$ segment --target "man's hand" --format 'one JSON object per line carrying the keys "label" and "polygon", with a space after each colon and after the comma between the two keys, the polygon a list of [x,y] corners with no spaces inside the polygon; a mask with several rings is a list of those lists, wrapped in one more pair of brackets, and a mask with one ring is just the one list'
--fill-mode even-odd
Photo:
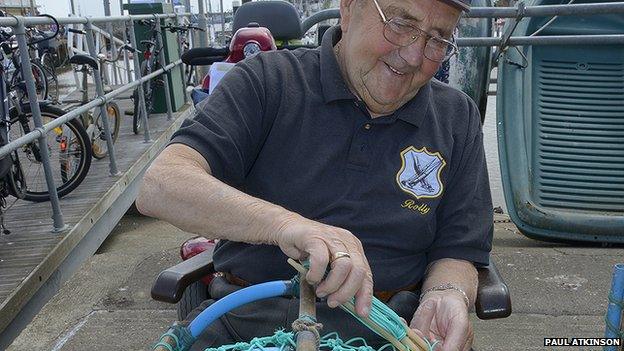
{"label": "man's hand", "polygon": [[[360,240],[347,230],[313,221],[298,215],[294,214],[279,223],[279,229],[275,235],[275,242],[286,255],[294,259],[309,259],[310,265],[306,280],[312,284],[317,284],[316,293],[318,297],[327,297],[328,306],[334,308],[355,296],[355,304],[356,312],[361,316],[368,316],[371,307],[373,292],[373,283],[371,270],[363,250]],[[325,273],[328,266],[331,268],[325,279]],[[346,252],[348,256],[341,255]]]}
{"label": "man's hand", "polygon": [[474,336],[472,326],[468,318],[468,309],[464,298],[459,292],[452,290],[430,292],[425,295],[420,305],[414,315],[409,328],[415,329],[418,334],[425,337],[430,341],[436,340],[440,341],[439,348],[435,348],[444,351],[461,351],[470,350],[472,345]]}

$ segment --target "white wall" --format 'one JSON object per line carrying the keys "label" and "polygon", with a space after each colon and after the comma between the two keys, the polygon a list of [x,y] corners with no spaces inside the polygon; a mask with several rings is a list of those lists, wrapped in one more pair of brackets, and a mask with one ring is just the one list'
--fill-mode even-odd
{"label": "white wall", "polygon": [[[41,11],[59,17],[66,17],[71,11],[70,0],[38,0],[37,3],[40,7]],[[104,9],[103,0],[74,0],[77,14],[81,16],[104,16]],[[110,0],[111,10],[111,15],[115,16],[120,15],[120,9],[119,0]],[[218,12],[220,0],[210,0],[212,5],[213,12]],[[191,0],[192,13],[197,13],[198,9],[198,0]],[[231,0],[223,0],[225,11],[232,9]],[[208,12],[208,7],[207,0],[205,0],[205,11]],[[128,2],[128,0],[124,0],[124,4]]]}

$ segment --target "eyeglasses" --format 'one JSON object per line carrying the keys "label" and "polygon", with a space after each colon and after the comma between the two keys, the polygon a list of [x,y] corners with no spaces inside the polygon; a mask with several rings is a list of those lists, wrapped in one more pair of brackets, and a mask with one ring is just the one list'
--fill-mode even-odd
{"label": "eyeglasses", "polygon": [[419,28],[414,26],[404,19],[398,17],[387,20],[377,0],[373,0],[374,3],[384,24],[383,35],[388,42],[400,47],[405,47],[410,45],[416,41],[419,37],[424,36],[426,40],[424,55],[427,59],[437,62],[443,62],[458,53],[458,47],[451,41],[441,38],[432,36],[426,32]]}

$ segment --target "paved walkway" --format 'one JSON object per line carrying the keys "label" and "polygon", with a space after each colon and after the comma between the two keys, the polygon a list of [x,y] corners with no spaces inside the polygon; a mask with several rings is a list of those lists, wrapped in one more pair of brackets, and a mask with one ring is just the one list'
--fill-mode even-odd
{"label": "paved walkway", "polygon": [[[100,249],[45,307],[8,350],[147,350],[176,318],[175,306],[150,300],[149,291],[156,275],[163,269],[177,262],[178,245],[191,235],[160,221],[136,215],[126,215]],[[497,215],[493,257],[511,289],[514,311],[512,316],[504,320],[482,321],[475,320],[476,337],[475,350],[543,350],[543,337],[587,337],[603,335],[607,295],[610,284],[612,265],[624,258],[622,248],[578,247],[538,242],[520,235],[513,224],[505,222],[506,216]]]}

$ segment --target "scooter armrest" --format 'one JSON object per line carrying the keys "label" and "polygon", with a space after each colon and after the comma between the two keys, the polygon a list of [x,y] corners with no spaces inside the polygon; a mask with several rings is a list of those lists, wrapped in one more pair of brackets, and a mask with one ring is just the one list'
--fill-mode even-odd
{"label": "scooter armrest", "polygon": [[157,278],[151,290],[151,295],[154,300],[171,303],[177,303],[181,298],[184,291],[189,285],[205,276],[215,272],[212,260],[213,250],[211,249],[203,252],[189,259],[167,269],[161,272]]}
{"label": "scooter armrest", "polygon": [[477,296],[475,305],[477,317],[484,320],[490,319],[504,318],[509,316],[512,312],[511,301],[509,290],[506,284],[492,261],[488,266],[477,268],[478,274],[478,281]]}

